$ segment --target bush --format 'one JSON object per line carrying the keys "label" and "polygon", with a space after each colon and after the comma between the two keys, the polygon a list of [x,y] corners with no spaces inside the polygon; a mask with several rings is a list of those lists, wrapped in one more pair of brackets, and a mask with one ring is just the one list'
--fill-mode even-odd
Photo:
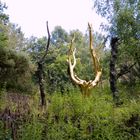
{"label": "bush", "polygon": [[23,91],[28,92],[32,92],[31,90],[33,86],[32,79],[33,66],[30,64],[30,60],[29,60],[28,56],[23,53],[21,53],[11,50],[7,48],[0,48],[0,87],[6,86],[4,85],[6,84],[7,89],[17,90],[23,92]]}
{"label": "bush", "polygon": [[[28,98],[27,104],[26,106],[22,100],[20,103],[21,108],[18,110],[21,110],[21,117],[18,117],[18,120],[15,119],[15,124],[17,125],[18,139],[24,140],[28,139],[29,140],[33,139],[36,140],[66,140],[130,140],[128,139],[134,140],[138,140],[140,137],[140,112],[139,108],[140,104],[140,99],[128,98],[127,101],[125,96],[122,106],[116,107],[114,104],[111,95],[107,93],[109,93],[107,88],[103,89],[105,90],[95,89],[92,95],[88,98],[84,98],[78,91],[63,95],[59,93],[47,96],[47,100],[48,102],[46,108],[38,107],[39,100],[38,96],[34,96],[34,98]],[[14,107],[13,111],[18,109]],[[19,108],[17,105],[15,107]],[[28,111],[23,111],[26,109]],[[23,107],[21,104],[24,104]]]}

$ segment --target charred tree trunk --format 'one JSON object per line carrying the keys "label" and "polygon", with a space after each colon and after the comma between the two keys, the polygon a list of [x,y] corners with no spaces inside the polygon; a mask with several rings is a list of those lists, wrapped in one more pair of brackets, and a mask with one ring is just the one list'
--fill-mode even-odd
{"label": "charred tree trunk", "polygon": [[47,28],[48,38],[47,43],[45,49],[46,49],[44,54],[40,59],[39,61],[38,59],[37,66],[38,64],[37,71],[37,75],[39,87],[41,100],[41,105],[44,106],[46,105],[45,94],[44,81],[43,76],[44,78],[43,74],[44,76],[44,68],[43,70],[45,59],[46,57],[48,52],[50,41],[50,35],[49,31],[48,22],[46,24]]}
{"label": "charred tree trunk", "polygon": [[37,74],[38,78],[39,87],[41,100],[41,104],[42,106],[46,105],[45,96],[45,90],[44,86],[43,73],[43,64],[40,62],[38,62]]}
{"label": "charred tree trunk", "polygon": [[119,99],[119,95],[117,87],[117,75],[116,66],[115,68],[118,54],[118,45],[117,47],[118,38],[114,37],[116,38],[112,38],[111,41],[111,51],[110,66],[110,87],[113,97],[114,101],[117,103]]}

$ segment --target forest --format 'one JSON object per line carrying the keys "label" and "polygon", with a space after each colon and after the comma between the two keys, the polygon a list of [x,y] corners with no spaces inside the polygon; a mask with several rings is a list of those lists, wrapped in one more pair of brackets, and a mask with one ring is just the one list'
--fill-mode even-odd
{"label": "forest", "polygon": [[0,140],[140,140],[140,0],[92,0],[93,6],[99,16],[106,18],[109,24],[101,24],[102,30],[106,32],[105,36],[95,31],[91,23],[87,23],[87,30],[84,35],[78,28],[68,32],[58,24],[51,33],[49,29],[49,21],[46,21],[46,35],[40,38],[33,36],[26,38],[20,26],[10,21],[10,16],[5,12],[8,7],[6,4],[0,1]]}

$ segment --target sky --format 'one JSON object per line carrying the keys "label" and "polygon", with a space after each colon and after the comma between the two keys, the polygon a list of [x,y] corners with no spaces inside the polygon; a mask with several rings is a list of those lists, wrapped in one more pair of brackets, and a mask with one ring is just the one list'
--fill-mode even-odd
{"label": "sky", "polygon": [[68,32],[74,29],[78,29],[84,33],[86,33],[87,29],[87,23],[89,22],[93,25],[93,30],[96,31],[101,32],[100,27],[101,22],[104,22],[104,20],[96,14],[94,9],[93,8],[93,1],[91,0],[1,0],[7,4],[8,8],[6,12],[10,17],[10,21],[19,25],[21,28],[26,37],[34,36],[39,37],[46,36],[47,31],[46,30],[46,21],[48,21],[49,25],[50,31],[53,31],[55,26],[60,26]]}

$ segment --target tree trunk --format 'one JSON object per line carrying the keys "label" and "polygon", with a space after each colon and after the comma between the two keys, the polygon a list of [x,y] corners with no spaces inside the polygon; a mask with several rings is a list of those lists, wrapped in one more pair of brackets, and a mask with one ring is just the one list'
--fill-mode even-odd
{"label": "tree trunk", "polygon": [[38,78],[39,86],[40,91],[41,103],[42,106],[46,105],[45,94],[44,82],[43,77],[43,64],[39,62],[38,63],[37,74]]}
{"label": "tree trunk", "polygon": [[111,41],[111,51],[110,66],[110,88],[113,96],[113,100],[117,103],[119,99],[119,95],[117,87],[117,74],[115,66],[116,64],[118,52],[118,45],[117,47],[118,38],[114,37],[116,38],[112,38]]}
{"label": "tree trunk", "polygon": [[84,87],[82,84],[80,87],[82,95],[85,97],[89,97],[91,94],[92,89],[89,89],[88,85],[87,87]]}
{"label": "tree trunk", "polygon": [[37,69],[37,75],[38,81],[40,92],[41,101],[41,105],[44,106],[46,105],[45,94],[44,82],[43,75],[44,71],[43,67],[45,60],[46,57],[48,52],[50,41],[50,35],[49,31],[48,22],[46,22],[48,36],[48,40],[45,48],[46,48],[44,55],[40,58],[41,59],[37,61],[38,68]]}

